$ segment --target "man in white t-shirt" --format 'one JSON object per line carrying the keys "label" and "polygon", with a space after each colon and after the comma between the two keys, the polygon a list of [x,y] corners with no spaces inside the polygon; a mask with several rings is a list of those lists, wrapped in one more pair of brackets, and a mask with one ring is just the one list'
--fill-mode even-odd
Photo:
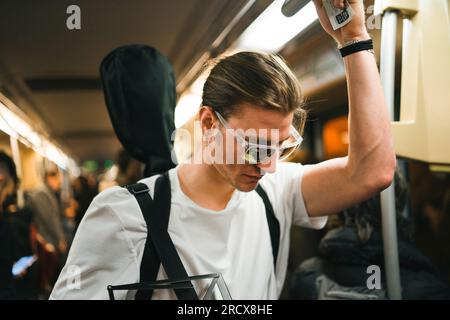
{"label": "man in white t-shirt", "polygon": [[[171,190],[171,205],[168,232],[189,276],[221,272],[233,299],[278,299],[286,273],[289,247],[289,231],[292,224],[316,228],[324,227],[327,216],[360,202],[390,185],[395,167],[395,159],[387,112],[374,55],[356,43],[369,39],[364,23],[363,4],[357,0],[349,0],[355,14],[351,22],[334,32],[322,6],[322,0],[315,3],[322,26],[341,45],[348,45],[344,59],[347,79],[349,100],[349,152],[347,157],[329,160],[315,165],[305,166],[277,161],[288,156],[301,142],[301,136],[292,125],[294,117],[300,122],[296,128],[304,128],[305,112],[300,108],[303,99],[297,79],[282,59],[275,55],[246,52],[238,53],[220,60],[212,69],[204,86],[202,106],[198,114],[206,157],[203,161],[181,164],[169,171]],[[114,187],[103,192],[94,199],[79,227],[71,248],[68,259],[51,295],[51,299],[108,299],[107,286],[139,282],[141,262],[147,234],[147,227],[136,199],[125,188]],[[258,182],[266,192],[280,226],[279,253],[274,267],[270,235],[263,202],[255,190]],[[155,290],[152,299],[171,299],[176,297],[171,290]],[[116,299],[134,299],[135,291],[121,291],[116,294]],[[141,180],[148,186],[152,196],[156,177]],[[157,279],[166,279],[164,269],[160,267]],[[336,6],[343,6],[343,1],[334,1]],[[205,289],[196,284],[197,292]]]}

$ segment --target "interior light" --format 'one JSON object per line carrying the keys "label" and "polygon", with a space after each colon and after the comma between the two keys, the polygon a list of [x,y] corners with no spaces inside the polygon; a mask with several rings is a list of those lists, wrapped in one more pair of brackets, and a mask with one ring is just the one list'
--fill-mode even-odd
{"label": "interior light", "polygon": [[238,39],[234,48],[240,51],[247,50],[255,50],[269,52],[277,52],[287,43],[297,35],[318,19],[314,4],[312,1],[305,5],[304,7],[291,17],[286,17],[281,11],[285,0],[275,0],[272,4],[267,7],[258,17],[243,33]]}
{"label": "interior light", "polygon": [[198,112],[202,99],[200,95],[191,93],[188,93],[181,96],[175,110],[175,126],[178,128],[182,126]]}

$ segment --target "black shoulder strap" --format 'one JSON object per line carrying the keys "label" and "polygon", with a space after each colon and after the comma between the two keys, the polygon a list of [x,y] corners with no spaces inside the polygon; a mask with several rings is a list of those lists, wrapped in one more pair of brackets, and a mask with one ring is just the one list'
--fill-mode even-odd
{"label": "black shoulder strap", "polygon": [[[142,259],[140,267],[140,283],[154,281],[157,279],[158,270],[160,266],[160,261],[155,248],[151,240],[149,224],[150,225],[149,213],[151,212],[151,202],[153,201],[150,196],[143,196],[144,192],[148,194],[149,190],[146,184],[142,183],[136,183],[138,184],[128,185],[126,187],[130,193],[134,195],[138,203],[147,226],[147,235]],[[135,296],[135,300],[142,300],[151,299],[154,290],[138,290]],[[167,216],[165,223],[168,226],[168,218]]]}
{"label": "black shoulder strap", "polygon": [[276,217],[273,208],[267,195],[264,189],[258,184],[256,191],[263,201],[265,206],[266,214],[271,240],[273,257],[274,267],[276,270],[276,263],[278,254],[280,237],[280,227],[279,222]]}
{"label": "black shoulder strap", "polygon": [[[188,275],[169,235],[167,229],[170,211],[171,198],[170,181],[167,172],[157,178],[155,185],[154,199],[153,201],[146,186],[147,192],[144,192],[144,187],[141,186],[137,193],[132,186],[126,187],[136,197],[147,225],[148,233],[141,266],[141,278],[154,277],[149,281],[156,280],[157,273],[159,266],[159,261],[161,261],[168,278],[173,281],[182,280],[187,279]],[[190,288],[174,289],[179,300],[198,300],[198,297],[191,282],[187,281]],[[139,291],[135,298],[142,298],[146,295]],[[155,257],[154,251],[159,259],[149,260]],[[154,253],[145,252],[150,250]],[[149,244],[149,238],[152,245]]]}

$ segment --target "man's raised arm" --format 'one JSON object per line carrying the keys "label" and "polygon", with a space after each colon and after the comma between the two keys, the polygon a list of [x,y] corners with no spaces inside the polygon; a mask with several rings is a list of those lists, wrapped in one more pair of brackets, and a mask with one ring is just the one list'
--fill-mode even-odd
{"label": "man's raised arm", "polygon": [[[387,108],[375,59],[372,53],[366,50],[347,55],[344,59],[348,91],[349,109],[349,148],[348,157],[333,159],[311,166],[306,170],[302,183],[303,195],[308,212],[310,216],[319,216],[333,214],[369,198],[374,194],[389,186],[392,180],[395,169],[396,163]],[[326,32],[330,34],[339,44],[343,45],[353,40],[367,40],[369,37],[365,24],[363,1],[357,0],[348,1],[354,10],[355,15],[350,23],[340,29],[333,32],[321,0],[314,0],[320,21]],[[344,1],[336,0],[335,6],[342,6]]]}

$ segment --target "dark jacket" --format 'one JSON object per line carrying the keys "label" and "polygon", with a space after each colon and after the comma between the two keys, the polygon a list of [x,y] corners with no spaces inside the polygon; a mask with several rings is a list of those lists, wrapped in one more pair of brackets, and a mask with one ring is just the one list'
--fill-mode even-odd
{"label": "dark jacket", "polygon": [[15,298],[14,284],[13,279],[12,271],[13,261],[13,254],[11,246],[12,242],[12,239],[9,225],[0,212],[0,299],[10,299]]}
{"label": "dark jacket", "polygon": [[[14,212],[8,212],[6,218],[10,227],[11,242],[10,246],[13,260],[15,262],[24,257],[35,255],[33,243],[34,239],[32,236],[33,212],[27,207],[23,207]],[[15,299],[37,299],[38,295],[38,263],[34,263],[28,267],[25,274],[14,279],[15,293]]]}
{"label": "dark jacket", "polygon": [[[316,278],[323,274],[342,286],[353,287],[365,287],[368,278],[367,267],[371,265],[376,265],[380,267],[383,287],[385,287],[384,260],[382,237],[380,232],[374,231],[368,242],[362,245],[358,241],[355,228],[340,228],[328,232],[319,245],[319,256],[307,260],[300,265],[293,278],[290,287],[290,297],[296,299],[317,299]],[[450,299],[450,285],[442,279],[439,273],[428,258],[423,255],[413,244],[399,238],[398,245],[402,294],[403,299]]]}

